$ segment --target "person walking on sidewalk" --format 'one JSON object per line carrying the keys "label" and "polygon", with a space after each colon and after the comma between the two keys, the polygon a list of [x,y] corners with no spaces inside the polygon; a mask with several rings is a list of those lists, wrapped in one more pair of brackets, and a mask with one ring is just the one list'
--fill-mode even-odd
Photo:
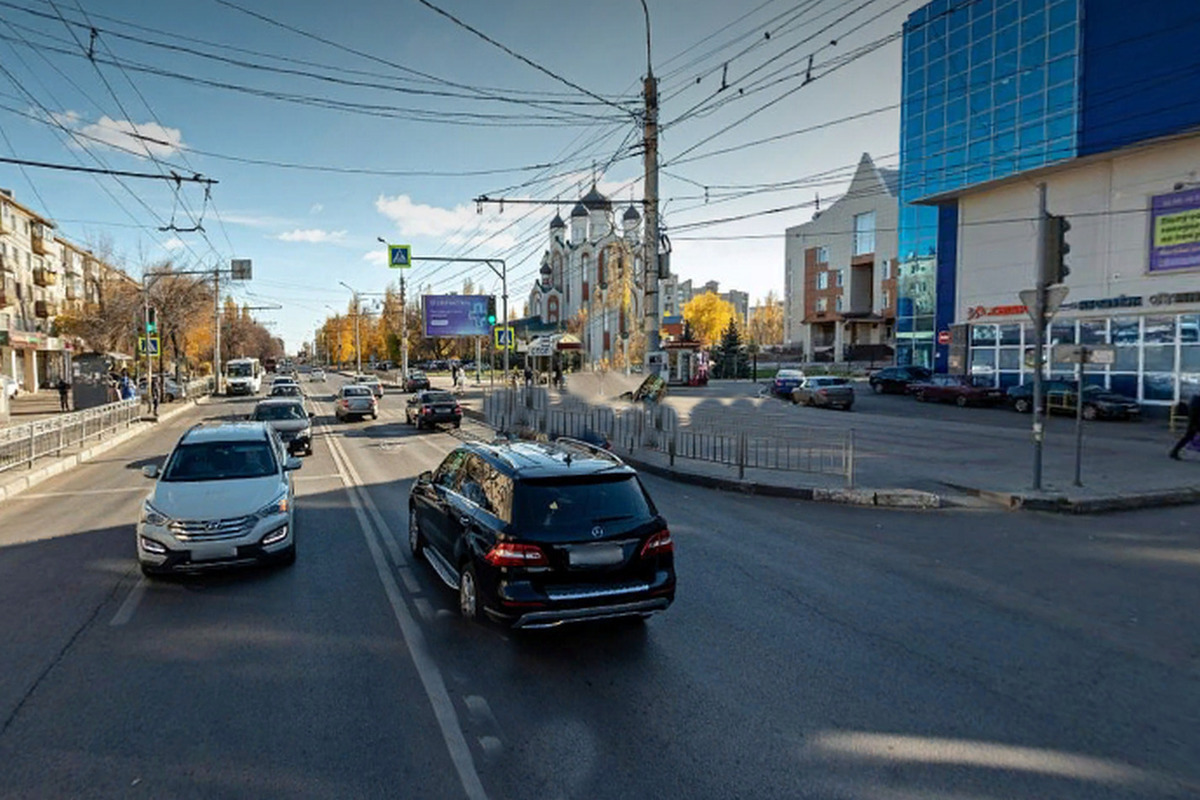
{"label": "person walking on sidewalk", "polygon": [[60,408],[61,412],[66,412],[70,411],[69,392],[70,386],[65,379],[65,377],[60,377],[56,387],[58,391],[60,400]]}
{"label": "person walking on sidewalk", "polygon": [[1192,441],[1200,432],[1200,391],[1191,397],[1188,406],[1188,418],[1186,431],[1170,452],[1169,457],[1180,461],[1180,451]]}

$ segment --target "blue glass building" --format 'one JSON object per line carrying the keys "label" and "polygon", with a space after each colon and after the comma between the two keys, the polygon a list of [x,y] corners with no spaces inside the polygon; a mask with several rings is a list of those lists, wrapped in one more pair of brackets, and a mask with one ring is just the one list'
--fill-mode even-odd
{"label": "blue glass building", "polygon": [[1063,161],[1102,152],[1200,126],[1200,102],[1195,91],[1200,72],[1200,5],[1194,0],[1157,0],[1152,4],[1113,0],[934,0],[909,16],[904,26],[897,331],[897,360],[946,370],[948,347],[936,344],[937,334],[954,324],[958,213],[957,201],[931,205],[921,200]]}

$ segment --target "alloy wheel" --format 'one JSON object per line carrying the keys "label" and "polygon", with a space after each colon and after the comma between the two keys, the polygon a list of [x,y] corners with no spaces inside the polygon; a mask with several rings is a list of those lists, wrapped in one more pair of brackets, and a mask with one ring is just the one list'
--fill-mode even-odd
{"label": "alloy wheel", "polygon": [[477,615],[477,588],[473,571],[470,567],[465,567],[460,574],[459,583],[459,606],[461,615],[467,619],[475,619]]}

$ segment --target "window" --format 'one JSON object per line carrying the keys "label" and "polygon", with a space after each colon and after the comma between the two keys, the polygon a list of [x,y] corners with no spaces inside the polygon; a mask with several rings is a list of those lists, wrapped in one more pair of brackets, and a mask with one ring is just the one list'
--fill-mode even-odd
{"label": "window", "polygon": [[874,210],[854,216],[854,255],[860,255],[874,253],[875,249],[875,235],[876,215]]}
{"label": "window", "polygon": [[817,290],[824,290],[829,288],[829,272],[820,272],[817,276]]}
{"label": "window", "polygon": [[817,247],[816,258],[816,262],[819,264],[827,264],[829,261],[828,250],[826,246]]}
{"label": "window", "polygon": [[881,295],[882,305],[883,308],[887,308],[891,306],[891,300],[890,291],[884,290]]}
{"label": "window", "polygon": [[816,309],[818,313],[823,313],[827,311],[828,303],[827,298],[817,298],[816,305]]}
{"label": "window", "polygon": [[839,288],[843,287],[844,283],[844,270],[836,270],[836,286]]}
{"label": "window", "polygon": [[840,296],[836,297],[835,310],[838,312],[842,312],[843,308],[843,298]]}
{"label": "window", "polygon": [[881,280],[889,280],[892,276],[891,261],[885,259],[881,264]]}

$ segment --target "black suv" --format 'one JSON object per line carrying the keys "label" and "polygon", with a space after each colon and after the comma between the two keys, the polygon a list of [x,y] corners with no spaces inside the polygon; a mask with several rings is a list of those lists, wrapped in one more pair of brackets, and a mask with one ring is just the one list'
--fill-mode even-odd
{"label": "black suv", "polygon": [[633,469],[613,454],[582,442],[560,438],[556,442],[466,443],[450,453],[435,472],[423,472],[411,490],[409,506],[409,544],[414,556],[424,555],[442,580],[458,591],[460,612],[469,619],[488,618],[523,629],[546,628],[565,623],[622,617],[645,618],[670,606],[675,594],[674,550],[671,534]]}
{"label": "black suv", "polygon": [[929,380],[933,373],[929,369],[919,366],[895,366],[882,369],[869,376],[868,383],[875,394],[891,393],[906,393],[912,384]]}

